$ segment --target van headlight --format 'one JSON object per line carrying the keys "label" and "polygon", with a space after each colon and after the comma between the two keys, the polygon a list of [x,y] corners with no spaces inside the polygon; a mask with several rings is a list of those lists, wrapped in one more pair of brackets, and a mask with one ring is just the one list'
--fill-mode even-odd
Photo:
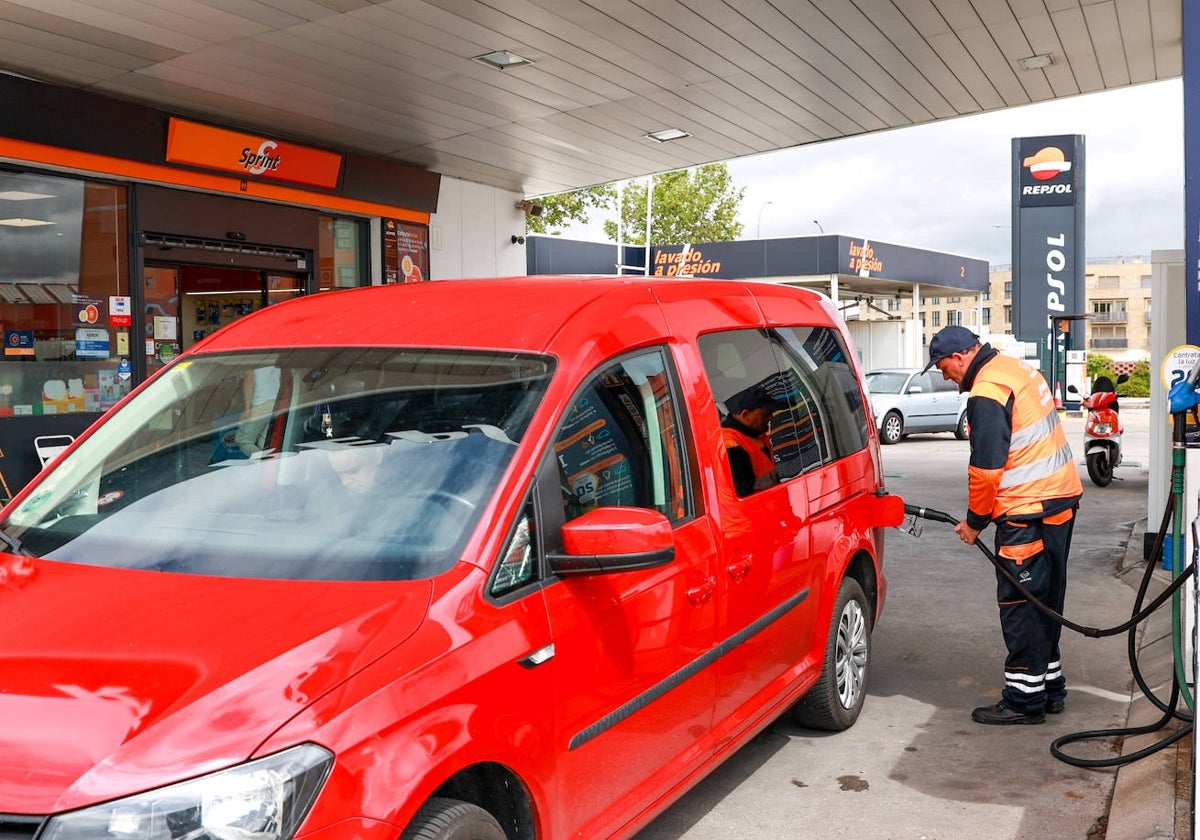
{"label": "van headlight", "polygon": [[51,818],[42,836],[48,840],[256,840],[289,840],[302,822],[322,786],[334,759],[331,753],[317,745],[304,744],[259,760],[170,786]]}

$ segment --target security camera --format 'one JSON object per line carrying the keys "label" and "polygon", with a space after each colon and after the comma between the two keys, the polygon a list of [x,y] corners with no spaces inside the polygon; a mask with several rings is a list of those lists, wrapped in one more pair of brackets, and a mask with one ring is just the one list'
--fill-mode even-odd
{"label": "security camera", "polygon": [[525,237],[522,235],[512,235],[511,240],[512,244],[518,244],[522,245],[525,244]]}
{"label": "security camera", "polygon": [[516,203],[515,207],[530,216],[535,217],[540,217],[544,211],[544,206],[529,200],[523,200]]}

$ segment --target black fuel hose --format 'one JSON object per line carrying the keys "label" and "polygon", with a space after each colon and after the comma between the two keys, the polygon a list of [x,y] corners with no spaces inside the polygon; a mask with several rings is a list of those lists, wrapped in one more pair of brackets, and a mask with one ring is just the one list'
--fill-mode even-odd
{"label": "black fuel hose", "polygon": [[[1118,626],[1102,629],[1082,625],[1070,620],[1037,599],[1018,581],[980,539],[976,539],[975,544],[1004,578],[1010,583],[1038,610],[1063,626],[1088,637],[1099,638],[1120,634],[1141,623],[1171,597],[1194,571],[1194,565],[1187,566],[1171,584],[1146,607]],[[934,509],[905,504],[905,514],[957,526],[960,522],[949,514]],[[1160,551],[1165,533],[1161,528],[1153,550]],[[1169,522],[1174,503],[1173,497],[1169,497],[1168,509],[1164,519]],[[1154,568],[1151,563],[1147,565],[1147,581]]]}

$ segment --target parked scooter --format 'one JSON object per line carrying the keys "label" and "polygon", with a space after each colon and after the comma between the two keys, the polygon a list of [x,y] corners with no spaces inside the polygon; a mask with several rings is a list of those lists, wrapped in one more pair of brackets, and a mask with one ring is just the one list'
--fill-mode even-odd
{"label": "parked scooter", "polygon": [[[1096,486],[1103,487],[1111,483],[1114,469],[1121,464],[1121,444],[1123,425],[1120,420],[1116,387],[1129,379],[1128,374],[1119,374],[1115,385],[1107,376],[1099,376],[1093,384],[1091,393],[1081,402],[1081,406],[1088,410],[1084,433],[1084,454],[1089,477]],[[1078,394],[1078,389],[1073,385],[1069,385],[1068,392]]]}

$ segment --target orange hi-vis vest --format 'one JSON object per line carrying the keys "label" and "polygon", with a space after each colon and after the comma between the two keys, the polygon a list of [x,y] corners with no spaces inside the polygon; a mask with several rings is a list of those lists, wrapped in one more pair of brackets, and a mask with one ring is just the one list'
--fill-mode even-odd
{"label": "orange hi-vis vest", "polygon": [[769,454],[769,443],[765,436],[756,438],[752,437],[732,428],[722,426],[722,435],[726,449],[741,448],[749,455],[755,479],[759,479],[773,471],[776,466],[773,459]]}
{"label": "orange hi-vis vest", "polygon": [[[1011,438],[1006,462],[1002,470],[970,469],[970,510],[980,513],[990,510],[993,519],[1003,516],[1036,515],[1044,511],[1044,500],[1071,498],[1082,494],[1082,486],[1063,427],[1059,421],[1052,394],[1040,372],[1020,360],[998,353],[979,370],[970,390],[971,398],[992,400],[1004,407],[1012,396]],[[971,434],[986,432],[982,429],[974,429]]]}

